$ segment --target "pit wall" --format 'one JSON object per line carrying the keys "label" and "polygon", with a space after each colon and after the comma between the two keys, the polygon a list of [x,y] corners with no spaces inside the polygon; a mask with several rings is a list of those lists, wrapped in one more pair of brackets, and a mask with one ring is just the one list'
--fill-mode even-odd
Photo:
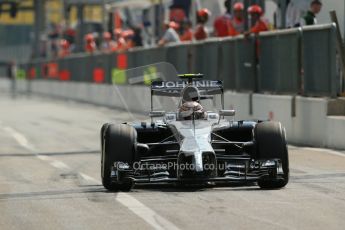
{"label": "pit wall", "polygon": [[[231,109],[232,108],[237,110],[235,120],[243,120],[247,119],[280,121],[286,127],[287,139],[290,144],[319,147],[324,147],[338,149],[345,149],[345,116],[327,116],[328,102],[328,98],[310,98],[298,96],[287,96],[230,92],[229,91],[225,93],[225,109]],[[133,112],[148,112],[150,107],[150,91],[148,87],[136,86],[121,86],[117,87],[109,85],[86,83],[39,81],[28,82],[23,80],[17,82],[17,92],[24,93],[32,93],[38,95],[70,100],[74,100],[104,106],[121,109],[128,109]],[[5,89],[10,84],[0,82],[0,90]],[[127,103],[121,103],[124,99]]]}
{"label": "pit wall", "polygon": [[161,77],[156,74],[162,72],[165,76],[168,72],[187,73],[202,73],[210,80],[222,80],[225,90],[241,91],[245,90],[252,92],[309,96],[324,96],[335,97],[341,92],[340,77],[336,62],[337,58],[336,51],[336,24],[324,24],[305,27],[271,31],[263,32],[258,35],[220,38],[212,38],[202,41],[196,41],[177,44],[169,44],[163,47],[136,48],[123,52],[101,53],[102,52],[72,54],[66,57],[50,59],[37,59],[18,65],[17,77],[23,79],[48,80],[57,80],[61,81],[110,84],[115,83],[119,85],[131,84],[132,80],[130,74],[121,74],[122,70],[131,70],[141,67],[138,71],[140,76],[150,73],[150,77]]}

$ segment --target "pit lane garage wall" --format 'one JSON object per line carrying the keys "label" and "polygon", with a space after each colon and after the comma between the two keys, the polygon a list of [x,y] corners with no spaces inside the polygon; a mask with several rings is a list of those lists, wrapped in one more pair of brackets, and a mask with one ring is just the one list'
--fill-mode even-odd
{"label": "pit lane garage wall", "polygon": [[266,32],[261,33],[257,36],[244,37],[240,36],[229,38],[214,38],[199,42],[185,43],[163,47],[143,48],[136,48],[123,52],[83,54],[75,54],[62,58],[49,60],[45,59],[37,59],[19,66],[19,74],[29,79],[43,79],[52,81],[75,82],[91,82],[99,84],[128,84],[129,79],[117,74],[119,71],[149,65],[160,62],[168,62],[175,66],[179,74],[190,73],[203,73],[209,79],[223,81],[225,89],[240,92],[266,93],[311,96],[325,96],[336,97],[342,90],[340,86],[340,76],[337,71],[336,60],[335,23],[306,27]]}
{"label": "pit lane garage wall", "polygon": [[[274,120],[282,122],[286,129],[288,142],[292,144],[339,149],[345,149],[344,135],[345,133],[345,116],[329,116],[330,112],[328,108],[330,99],[324,98],[316,98],[296,96],[241,93],[230,91],[225,92],[225,108],[229,109],[232,108],[237,110],[235,120],[249,119],[268,120]],[[115,100],[117,93],[111,85],[103,85],[88,83],[46,81],[42,80],[32,81],[24,81],[17,82],[17,91],[26,94],[32,94],[69,100],[74,100],[84,102],[126,110],[127,105],[131,111],[148,114],[150,103],[150,91],[148,87],[140,86],[119,86],[118,89],[125,98],[131,98],[130,103],[125,106],[120,100]],[[0,83],[0,89],[5,89],[5,84],[3,79]]]}

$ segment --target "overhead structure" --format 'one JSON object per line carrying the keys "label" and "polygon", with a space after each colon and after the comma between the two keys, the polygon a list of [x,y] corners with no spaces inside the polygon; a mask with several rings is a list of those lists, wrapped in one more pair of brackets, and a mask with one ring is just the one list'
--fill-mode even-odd
{"label": "overhead structure", "polygon": [[[21,7],[20,5],[21,1],[17,0],[3,0],[5,1],[0,1],[0,15],[3,13],[8,13],[12,19],[16,17],[18,12],[21,11],[29,10],[33,10],[33,8],[29,7]],[[4,6],[7,6],[7,9],[4,8]]]}
{"label": "overhead structure", "polygon": [[67,4],[74,5],[78,4],[89,5],[98,5],[107,4],[112,2],[116,2],[116,0],[65,0],[64,3]]}
{"label": "overhead structure", "polygon": [[[110,1],[107,6],[108,9],[121,8],[147,8],[153,5],[154,4],[160,4],[166,2],[167,2],[167,0],[119,0],[115,1]],[[170,2],[172,1],[170,0],[168,1]]]}

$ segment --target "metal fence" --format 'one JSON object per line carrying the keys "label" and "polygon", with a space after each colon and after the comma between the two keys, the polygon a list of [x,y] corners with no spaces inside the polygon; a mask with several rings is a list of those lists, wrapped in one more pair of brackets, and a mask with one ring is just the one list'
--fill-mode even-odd
{"label": "metal fence", "polygon": [[101,83],[127,84],[129,80],[118,72],[122,70],[159,62],[169,62],[173,64],[179,73],[193,72],[202,73],[209,79],[219,79],[223,81],[226,89],[230,90],[252,92],[266,92],[278,94],[299,94],[309,96],[336,96],[340,90],[336,72],[335,27],[334,23],[325,25],[306,27],[295,29],[276,31],[263,33],[258,36],[246,37],[240,36],[232,38],[212,39],[202,42],[196,42],[157,48],[140,48],[122,53],[100,54],[83,54],[70,56],[62,59],[52,60],[38,60],[22,65],[28,78],[32,79],[36,78],[69,81],[79,81]]}
{"label": "metal fence", "polygon": [[0,46],[0,61],[16,61],[20,63],[27,62],[30,60],[31,53],[32,49],[32,46],[28,44],[26,45],[14,45],[4,46]]}
{"label": "metal fence", "polygon": [[301,72],[302,68],[301,61],[301,36],[302,32],[301,27],[297,29],[293,29],[276,32],[267,32],[262,34],[259,38],[258,43],[259,51],[258,51],[260,63],[258,74],[259,79],[258,86],[259,91],[264,91],[280,93],[295,93],[301,91]]}
{"label": "metal fence", "polygon": [[302,40],[303,47],[302,51],[303,53],[304,81],[303,85],[304,93],[308,95],[318,96],[321,95],[329,95],[336,96],[336,94],[339,90],[339,82],[336,76],[336,36],[335,32],[336,28],[332,23],[331,25],[318,26],[314,27],[306,27],[303,29]]}

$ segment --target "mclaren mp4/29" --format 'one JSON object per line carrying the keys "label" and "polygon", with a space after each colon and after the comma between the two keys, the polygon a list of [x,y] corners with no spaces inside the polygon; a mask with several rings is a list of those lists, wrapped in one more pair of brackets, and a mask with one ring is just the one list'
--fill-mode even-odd
{"label": "mclaren mp4/29", "polygon": [[[151,87],[151,121],[119,124],[104,124],[101,130],[101,174],[103,186],[109,190],[118,190],[129,191],[135,184],[144,183],[158,183],[197,184],[226,182],[230,184],[234,182],[247,183],[253,185],[257,184],[262,189],[278,189],[284,187],[289,181],[289,164],[285,130],[281,123],[270,121],[236,121],[232,118],[236,115],[234,110],[224,110],[224,101],[222,81],[202,80],[202,74],[180,76],[181,80],[175,81],[153,81]],[[174,111],[153,111],[153,96],[176,98],[178,102]],[[206,110],[203,105],[205,101],[212,101],[219,97],[221,107],[213,111]]]}

